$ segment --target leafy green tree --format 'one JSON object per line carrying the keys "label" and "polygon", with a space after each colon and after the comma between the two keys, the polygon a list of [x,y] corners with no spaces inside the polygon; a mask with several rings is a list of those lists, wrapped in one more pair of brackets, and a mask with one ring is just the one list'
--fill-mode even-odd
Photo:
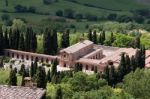
{"label": "leafy green tree", "polygon": [[150,71],[147,69],[138,69],[134,72],[129,73],[131,74],[126,75],[123,81],[123,88],[126,92],[131,94],[135,99],[148,99],[150,96],[150,89],[149,91],[150,87],[150,83],[149,85],[150,81],[149,77],[150,75]]}
{"label": "leafy green tree", "polygon": [[78,63],[76,63],[74,67],[74,70],[75,72],[82,71],[82,64]]}

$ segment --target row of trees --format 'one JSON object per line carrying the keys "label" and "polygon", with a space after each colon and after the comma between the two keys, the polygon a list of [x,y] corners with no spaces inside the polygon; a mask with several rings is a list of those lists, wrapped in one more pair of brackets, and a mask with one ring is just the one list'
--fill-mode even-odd
{"label": "row of trees", "polygon": [[140,50],[137,50],[136,55],[131,57],[131,58],[127,55],[124,53],[121,54],[121,58],[120,63],[118,69],[115,68],[113,64],[108,64],[108,65],[105,69],[103,76],[103,78],[105,78],[108,82],[109,85],[114,86],[119,82],[123,82],[122,81],[125,75],[131,72],[131,71],[135,71],[137,68],[141,68],[141,69],[145,67],[145,48],[143,47],[142,46]]}

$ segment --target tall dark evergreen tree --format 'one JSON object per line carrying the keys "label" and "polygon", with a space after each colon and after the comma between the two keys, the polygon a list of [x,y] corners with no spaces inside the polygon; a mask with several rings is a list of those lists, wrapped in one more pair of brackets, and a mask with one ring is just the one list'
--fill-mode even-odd
{"label": "tall dark evergreen tree", "polygon": [[17,86],[17,81],[16,70],[13,70],[13,68],[10,72],[9,79],[9,83],[8,84],[13,86]]}
{"label": "tall dark evergreen tree", "polygon": [[116,83],[116,73],[115,69],[113,65],[111,65],[109,69],[109,83],[108,81],[109,85],[114,86]]}
{"label": "tall dark evergreen tree", "polygon": [[57,31],[54,29],[53,31],[52,42],[51,42],[53,46],[52,47],[55,55],[57,53],[58,49],[58,44]]}
{"label": "tall dark evergreen tree", "polygon": [[137,67],[141,68],[142,64],[142,59],[141,50],[137,50],[136,52],[135,59],[136,67]]}
{"label": "tall dark evergreen tree", "polygon": [[135,57],[133,56],[132,55],[130,63],[131,67],[131,70],[134,71],[136,70],[136,66]]}
{"label": "tall dark evergreen tree", "polygon": [[6,28],[4,36],[4,48],[7,49],[9,48],[9,41],[8,34],[8,30]]}
{"label": "tall dark evergreen tree", "polygon": [[28,71],[26,70],[25,69],[22,73],[22,79],[21,86],[24,86],[25,84],[25,79],[24,81],[25,77],[29,77]]}
{"label": "tall dark evergreen tree", "polygon": [[51,74],[50,70],[48,70],[47,75],[47,81],[50,82],[51,82]]}
{"label": "tall dark evergreen tree", "polygon": [[104,43],[102,36],[102,33],[100,33],[99,38],[99,42],[102,46]]}
{"label": "tall dark evergreen tree", "polygon": [[14,47],[12,48],[17,50],[19,48],[19,44],[20,32],[18,29],[14,29],[12,34],[13,40],[13,44],[15,45],[11,45]]}
{"label": "tall dark evergreen tree", "polygon": [[111,45],[114,41],[114,36],[113,32],[112,33],[111,31],[110,40]]}
{"label": "tall dark evergreen tree", "polygon": [[25,42],[23,32],[20,36],[19,43],[19,48],[17,49],[24,51],[25,49]]}
{"label": "tall dark evergreen tree", "polygon": [[102,31],[102,41],[104,42],[106,38],[105,35],[105,31]]}
{"label": "tall dark evergreen tree", "polygon": [[118,77],[119,82],[122,81],[123,78],[126,73],[125,69],[126,71],[126,66],[125,53],[122,53],[121,56],[120,65],[119,63],[118,71],[118,75],[119,79]]}
{"label": "tall dark evergreen tree", "polygon": [[93,44],[97,44],[97,35],[96,30],[94,30],[93,35],[93,40],[91,40],[95,43]]}
{"label": "tall dark evergreen tree", "polygon": [[92,40],[92,30],[90,28],[88,35],[88,38],[91,42]]}
{"label": "tall dark evergreen tree", "polygon": [[140,36],[138,36],[135,38],[134,47],[136,48],[140,48],[141,43],[140,42]]}
{"label": "tall dark evergreen tree", "polygon": [[26,65],[22,64],[19,72],[20,75],[24,75],[23,74],[25,70],[25,66]]}
{"label": "tall dark evergreen tree", "polygon": [[129,55],[126,55],[125,59],[126,65],[125,69],[126,67],[125,71],[127,75],[131,70],[131,65],[130,61],[131,63]]}
{"label": "tall dark evergreen tree", "polygon": [[46,75],[45,68],[40,66],[38,69],[37,74],[37,87],[40,88],[44,88],[45,90],[47,83]]}
{"label": "tall dark evergreen tree", "polygon": [[56,93],[55,97],[56,95],[55,99],[63,99],[63,95],[61,87],[59,86],[57,89]]}
{"label": "tall dark evergreen tree", "polygon": [[34,63],[32,61],[30,71],[30,76],[33,77],[35,73],[35,69],[34,71],[35,67],[34,69]]}
{"label": "tall dark evergreen tree", "polygon": [[146,49],[145,51],[145,46],[142,45],[140,49],[141,53],[141,68],[144,68],[145,66],[145,57],[146,57],[145,53]]}
{"label": "tall dark evergreen tree", "polygon": [[53,49],[52,48],[52,44],[55,42],[52,42],[52,34],[50,29],[48,28],[46,28],[44,35],[44,40],[43,44],[44,48],[44,53],[50,55],[54,53]]}
{"label": "tall dark evergreen tree", "polygon": [[63,35],[62,33],[61,43],[61,47],[64,48],[68,47],[70,44],[70,34],[69,36],[70,32],[68,28],[65,33],[64,31]]}
{"label": "tall dark evergreen tree", "polygon": [[55,59],[52,65],[51,74],[51,76],[53,76],[57,74],[57,69],[58,61],[59,60]]}
{"label": "tall dark evergreen tree", "polygon": [[3,33],[1,25],[0,28],[0,55],[4,54],[3,53],[3,45],[4,47],[3,43],[4,39],[3,41],[4,37],[3,39]]}
{"label": "tall dark evergreen tree", "polygon": [[31,47],[30,51],[32,52],[36,52],[37,44],[37,39],[36,35],[33,31],[32,29],[31,31],[31,40],[30,49]]}

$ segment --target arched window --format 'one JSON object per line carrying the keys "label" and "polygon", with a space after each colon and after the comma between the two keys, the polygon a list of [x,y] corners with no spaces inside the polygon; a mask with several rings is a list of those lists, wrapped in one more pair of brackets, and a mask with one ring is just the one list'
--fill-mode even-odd
{"label": "arched window", "polygon": [[19,58],[19,54],[17,54],[17,58]]}
{"label": "arched window", "polygon": [[86,65],[86,70],[88,70],[88,65]]}
{"label": "arched window", "polygon": [[92,66],[91,69],[91,71],[94,71],[94,66]]}
{"label": "arched window", "polygon": [[21,55],[21,59],[24,59],[24,55]]}
{"label": "arched window", "polygon": [[42,57],[41,60],[42,64],[44,60]]}
{"label": "arched window", "polygon": [[14,58],[14,53],[12,53],[12,57]]}
{"label": "arched window", "polygon": [[26,59],[27,60],[29,60],[29,56],[27,54]]}
{"label": "arched window", "polygon": [[48,57],[46,60],[46,63],[50,62],[49,61]]}
{"label": "arched window", "polygon": [[64,63],[64,67],[66,67],[66,63]]}

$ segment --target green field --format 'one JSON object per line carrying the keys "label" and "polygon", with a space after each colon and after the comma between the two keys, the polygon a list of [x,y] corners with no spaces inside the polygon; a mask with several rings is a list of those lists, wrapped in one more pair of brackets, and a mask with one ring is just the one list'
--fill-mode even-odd
{"label": "green field", "polygon": [[[140,3],[135,0],[75,0],[79,3],[72,2],[69,0],[59,0],[59,2],[53,3],[49,5],[44,5],[42,1],[43,0],[8,0],[8,6],[5,5],[5,0],[1,0],[0,3],[0,16],[7,12],[3,12],[1,11],[5,10],[12,13],[6,13],[9,14],[11,19],[18,18],[23,18],[32,23],[35,24],[38,22],[39,22],[44,19],[55,16],[55,12],[58,10],[62,10],[70,8],[74,10],[76,14],[77,13],[87,14],[88,13],[99,16],[104,16],[110,13],[126,14],[130,14],[130,11],[136,9],[141,9],[146,8],[144,9],[150,8],[150,6],[146,5],[142,3]],[[19,4],[28,7],[33,6],[36,8],[36,12],[48,13],[50,15],[42,15],[30,13],[15,13],[15,11],[14,7]],[[95,6],[94,7],[90,7],[85,5],[86,4],[91,5]],[[122,10],[120,11],[114,11],[116,10]]]}

